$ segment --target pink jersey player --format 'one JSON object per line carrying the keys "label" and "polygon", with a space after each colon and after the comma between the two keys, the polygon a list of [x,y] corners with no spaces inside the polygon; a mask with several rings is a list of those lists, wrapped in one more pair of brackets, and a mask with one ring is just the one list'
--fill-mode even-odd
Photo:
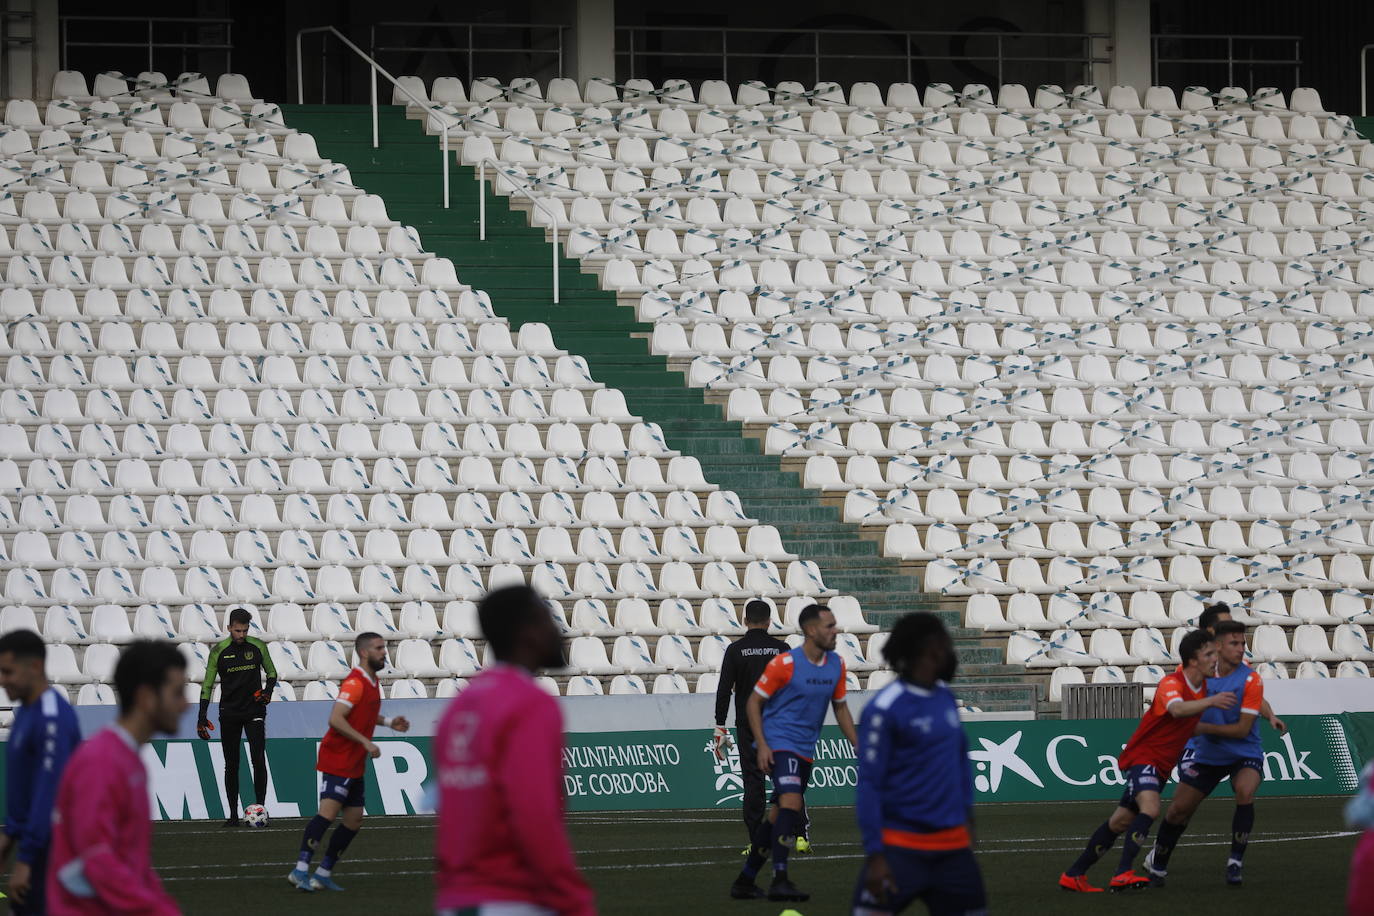
{"label": "pink jersey player", "polygon": [[595,913],[592,892],[578,872],[565,829],[562,790],[562,720],[557,703],[532,680],[533,669],[562,666],[561,641],[541,598],[524,586],[491,592],[479,607],[479,620],[499,663],[478,674],[452,702],[441,719],[433,745],[439,793],[436,839],[436,911],[440,913],[474,910],[480,914],[488,904],[504,913],[519,905],[522,913],[585,916]]}

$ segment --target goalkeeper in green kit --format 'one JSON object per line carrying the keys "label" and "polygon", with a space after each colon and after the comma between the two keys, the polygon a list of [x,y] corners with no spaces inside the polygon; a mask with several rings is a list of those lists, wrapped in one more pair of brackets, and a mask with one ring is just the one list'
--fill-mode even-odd
{"label": "goalkeeper in green kit", "polygon": [[221,684],[220,715],[221,741],[224,757],[224,783],[227,818],[224,827],[238,827],[239,771],[242,737],[246,735],[249,744],[256,804],[263,805],[266,793],[267,775],[265,756],[265,724],[266,708],[277,683],[277,674],[264,641],[248,635],[252,617],[247,609],[239,607],[229,611],[229,637],[215,644],[208,662],[201,694],[197,731],[200,738],[208,740],[214,727],[208,720],[208,709],[217,677]]}

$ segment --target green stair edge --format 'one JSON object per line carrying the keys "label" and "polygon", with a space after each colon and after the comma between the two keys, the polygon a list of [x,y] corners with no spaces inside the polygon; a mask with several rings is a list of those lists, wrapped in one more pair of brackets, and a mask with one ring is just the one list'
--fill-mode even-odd
{"label": "green stair edge", "polygon": [[[978,632],[963,630],[960,612],[940,608],[940,597],[923,591],[918,577],[903,572],[897,561],[882,555],[878,541],[862,537],[859,526],[843,521],[837,508],[824,503],[819,492],[807,488],[737,422],[729,420],[661,356],[650,353],[648,338],[654,325],[640,321],[574,259],[560,257],[560,304],[552,304],[551,257],[544,229],[531,226],[525,214],[486,187],[487,241],[478,241],[477,184],[474,168],[450,164],[450,209],[441,207],[441,161],[437,138],[424,134],[422,121],[406,118],[403,106],[382,106],[379,113],[380,148],[372,149],[369,106],[282,106],[287,125],[314,135],[321,156],[347,166],[355,185],[384,199],[389,217],[415,227],[426,250],[454,261],[462,282],[488,292],[494,309],[516,329],[532,320],[548,324],[558,346],[586,359],[594,378],[623,392],[631,412],[661,426],[670,447],[698,459],[708,481],[737,493],[748,516],[777,527],[788,550],[817,563],[828,586],[858,599],[869,621],[885,628],[903,613],[921,609],[939,613],[954,631],[962,662],[961,692],[972,704],[992,709],[1033,707],[1037,685],[1002,664],[1003,649],[986,644]],[[983,692],[980,684],[1001,688]],[[1024,685],[1022,693],[1004,688]]]}

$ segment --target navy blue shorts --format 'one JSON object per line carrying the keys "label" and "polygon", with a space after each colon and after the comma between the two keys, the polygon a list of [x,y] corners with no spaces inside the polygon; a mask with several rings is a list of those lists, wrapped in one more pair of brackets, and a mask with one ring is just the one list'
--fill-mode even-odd
{"label": "navy blue shorts", "polygon": [[770,774],[774,788],[772,800],[776,802],[781,794],[790,793],[804,794],[807,787],[813,766],[812,762],[791,751],[775,751],[773,757],[773,766]]}
{"label": "navy blue shorts", "polygon": [[1135,800],[1136,795],[1143,791],[1162,792],[1166,779],[1162,778],[1155,767],[1151,765],[1135,765],[1122,772],[1127,784],[1119,803],[1121,807],[1127,808],[1139,813],[1139,808]]}
{"label": "navy blue shorts", "polygon": [[344,777],[322,772],[320,799],[328,799],[341,802],[344,808],[365,807],[365,777]]}
{"label": "navy blue shorts", "polygon": [[1258,758],[1245,758],[1224,764],[1210,764],[1200,762],[1188,755],[1179,765],[1179,783],[1195,788],[1205,796],[1210,795],[1224,779],[1233,777],[1244,769],[1251,769],[1263,776],[1263,761]]}
{"label": "navy blue shorts", "polygon": [[853,916],[882,916],[899,913],[918,899],[924,902],[931,916],[979,916],[987,911],[986,893],[980,871],[971,848],[942,851],[926,851],[886,846],[884,853],[892,873],[896,889],[884,904],[871,899],[864,886],[866,864],[861,866],[853,901]]}

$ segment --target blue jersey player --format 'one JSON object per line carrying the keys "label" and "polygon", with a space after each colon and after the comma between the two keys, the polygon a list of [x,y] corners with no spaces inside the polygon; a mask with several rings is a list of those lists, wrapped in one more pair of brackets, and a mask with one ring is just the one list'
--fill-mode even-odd
{"label": "blue jersey player", "polygon": [[958,666],[953,644],[940,619],[931,613],[908,614],[895,624],[883,653],[899,678],[876,694],[863,711],[859,732],[856,811],[866,859],[854,893],[853,916],[882,916],[899,913],[916,900],[923,900],[932,916],[972,915],[986,912],[985,885],[972,851],[973,787],[966,735],[959,717],[957,700],[948,685]]}
{"label": "blue jersey player", "polygon": [[757,681],[746,711],[756,742],[759,769],[772,775],[774,808],[755,833],[746,863],[730,890],[735,899],[750,899],[765,896],[754,880],[771,850],[774,860],[774,874],[766,897],[775,901],[804,901],[810,898],[790,881],[787,870],[788,856],[803,828],[803,796],[808,784],[816,747],[828,708],[833,708],[838,726],[851,743],[856,741],[854,723],[845,701],[846,675],[844,662],[834,651],[838,630],[833,612],[815,603],[802,610],[797,621],[804,636],[803,645],[774,657]]}
{"label": "blue jersey player", "polygon": [[[1202,721],[1211,727],[1206,734],[1200,733],[1191,740],[1179,765],[1179,783],[1152,850],[1143,863],[1153,885],[1163,885],[1171,855],[1187,825],[1204,798],[1210,795],[1223,780],[1230,779],[1236,803],[1232,824],[1232,842],[1226,868],[1226,883],[1241,885],[1243,860],[1254,823],[1254,798],[1262,779],[1264,755],[1257,722],[1264,709],[1263,684],[1259,674],[1245,664],[1246,625],[1228,618],[1213,625],[1219,655],[1216,676],[1207,678],[1208,694],[1229,692],[1235,695],[1238,703],[1229,709],[1212,708],[1203,713]],[[1270,716],[1270,723],[1281,729],[1281,722]]]}
{"label": "blue jersey player", "polygon": [[0,686],[18,704],[6,748],[6,816],[0,846],[0,860],[17,847],[9,884],[10,912],[16,914],[42,914],[45,910],[46,869],[51,832],[52,817],[58,786],[68,758],[81,739],[75,713],[62,693],[49,685],[45,672],[45,645],[40,635],[28,630],[17,630],[0,637]]}

